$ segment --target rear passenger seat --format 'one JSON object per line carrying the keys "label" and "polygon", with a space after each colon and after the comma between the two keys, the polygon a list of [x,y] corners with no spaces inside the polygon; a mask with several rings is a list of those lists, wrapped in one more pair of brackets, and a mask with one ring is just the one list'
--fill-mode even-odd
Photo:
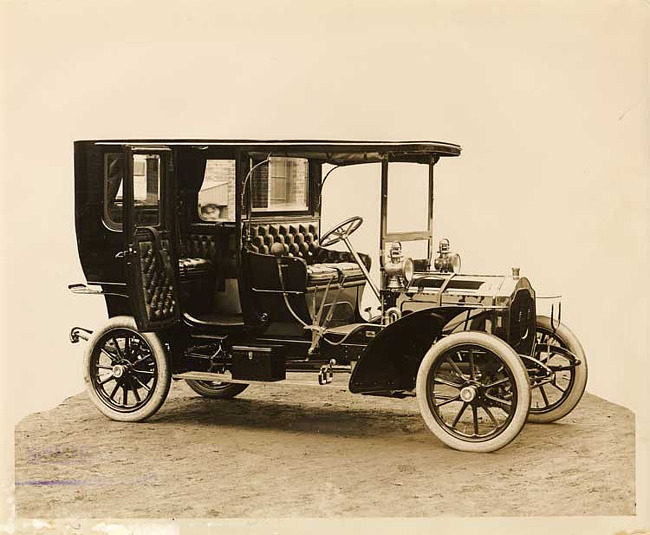
{"label": "rear passenger seat", "polygon": [[189,279],[201,277],[209,273],[212,269],[212,263],[210,260],[203,258],[180,258],[178,262],[179,266],[179,276],[181,280],[189,280]]}

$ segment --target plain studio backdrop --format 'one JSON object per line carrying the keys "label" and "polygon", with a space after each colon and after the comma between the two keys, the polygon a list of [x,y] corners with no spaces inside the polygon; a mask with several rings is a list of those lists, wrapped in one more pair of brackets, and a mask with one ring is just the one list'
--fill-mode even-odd
{"label": "plain studio backdrop", "polygon": [[[67,333],[74,324],[96,329],[106,318],[102,298],[71,295],[66,285],[84,281],[77,257],[73,203],[73,140],[100,138],[193,138],[439,140],[462,144],[462,157],[442,160],[436,167],[435,238],[448,237],[466,272],[507,274],[516,265],[540,294],[563,294],[562,318],[580,338],[589,358],[591,392],[636,410],[647,367],[647,259],[648,81],[644,17],[640,2],[529,3],[477,2],[276,2],[269,3],[28,1],[3,3],[2,128],[2,303],[3,407],[11,421],[53,405],[83,389],[81,362],[83,345],[71,346]],[[326,185],[323,222],[325,228],[354,214],[366,220],[352,240],[378,264],[379,165],[333,172]],[[416,209],[425,193],[416,187],[398,192],[404,214]]]}

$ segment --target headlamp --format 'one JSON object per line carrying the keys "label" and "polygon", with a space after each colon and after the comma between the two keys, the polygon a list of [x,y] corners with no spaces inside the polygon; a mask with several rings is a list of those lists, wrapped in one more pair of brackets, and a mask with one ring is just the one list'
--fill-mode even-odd
{"label": "headlamp", "polygon": [[400,242],[393,242],[389,251],[388,257],[384,269],[387,279],[386,289],[399,289],[408,286],[414,272],[413,262],[411,258],[402,256],[402,247]]}
{"label": "headlamp", "polygon": [[434,261],[434,270],[445,273],[456,273],[460,271],[461,261],[459,254],[452,254],[450,248],[450,243],[448,239],[444,238],[439,243],[438,255]]}

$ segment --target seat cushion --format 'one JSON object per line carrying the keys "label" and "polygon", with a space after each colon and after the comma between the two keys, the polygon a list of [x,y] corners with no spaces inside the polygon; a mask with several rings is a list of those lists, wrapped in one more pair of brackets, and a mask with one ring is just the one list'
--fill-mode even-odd
{"label": "seat cushion", "polygon": [[364,280],[364,276],[360,267],[355,262],[340,262],[336,263],[326,263],[307,265],[307,286],[327,285],[331,280],[334,282],[347,282]]}
{"label": "seat cushion", "polygon": [[339,276],[339,272],[334,268],[324,264],[313,264],[307,266],[307,286],[327,285],[331,281],[336,281]]}
{"label": "seat cushion", "polygon": [[212,265],[211,261],[204,258],[179,258],[179,277],[184,280],[196,277],[200,277],[210,272]]}

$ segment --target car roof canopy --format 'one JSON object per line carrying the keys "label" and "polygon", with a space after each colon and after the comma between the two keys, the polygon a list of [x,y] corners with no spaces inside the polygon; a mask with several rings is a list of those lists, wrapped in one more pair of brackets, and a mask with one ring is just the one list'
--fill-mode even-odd
{"label": "car roof canopy", "polygon": [[201,139],[193,140],[160,140],[100,140],[93,142],[97,144],[145,146],[187,147],[206,150],[213,148],[230,148],[251,154],[251,156],[264,158],[269,155],[277,157],[294,157],[307,158],[335,165],[351,165],[364,163],[381,162],[387,155],[390,161],[421,163],[428,163],[432,160],[437,161],[440,157],[459,156],[462,148],[457,144],[434,141],[351,141],[329,140],[208,140]]}

